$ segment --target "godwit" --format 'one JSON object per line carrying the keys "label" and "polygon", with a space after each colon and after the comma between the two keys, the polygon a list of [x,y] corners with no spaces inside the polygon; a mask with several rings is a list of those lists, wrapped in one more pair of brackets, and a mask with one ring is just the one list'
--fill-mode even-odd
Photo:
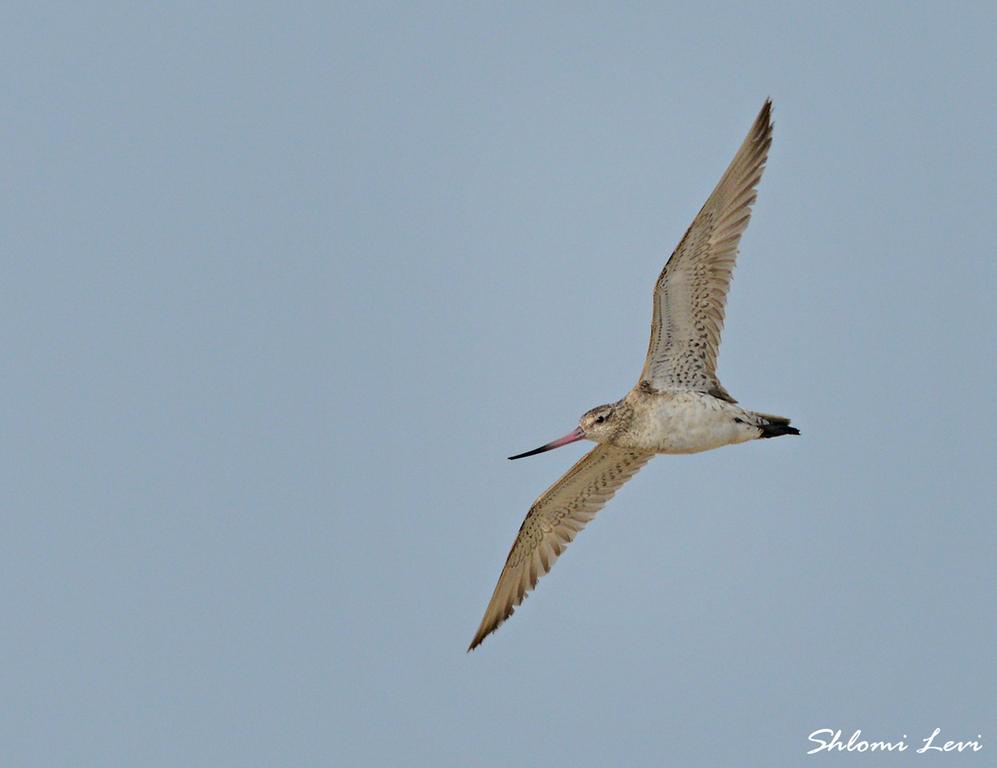
{"label": "godwit", "polygon": [[510,459],[530,456],[586,438],[598,444],[534,502],[520,528],[478,630],[468,649],[473,650],[513,612],[566,546],[616,491],[655,455],[693,453],[757,439],[800,434],[787,418],[744,410],[719,382],[715,372],[727,294],[742,232],[746,229],[771,142],[771,100],[766,101],[734,158],[661,272],[654,289],[651,334],[648,352],[639,381],[622,400],[593,408],[581,417],[579,427],[566,436]]}

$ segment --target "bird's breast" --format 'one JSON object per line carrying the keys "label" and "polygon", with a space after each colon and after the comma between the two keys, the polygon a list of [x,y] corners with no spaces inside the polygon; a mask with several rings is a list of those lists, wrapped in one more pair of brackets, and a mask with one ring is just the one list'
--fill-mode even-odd
{"label": "bird's breast", "polygon": [[735,420],[742,411],[739,407],[705,394],[692,392],[647,395],[633,405],[632,425],[624,440],[620,441],[621,446],[659,453],[674,454],[694,453],[748,440],[757,436],[757,430]]}

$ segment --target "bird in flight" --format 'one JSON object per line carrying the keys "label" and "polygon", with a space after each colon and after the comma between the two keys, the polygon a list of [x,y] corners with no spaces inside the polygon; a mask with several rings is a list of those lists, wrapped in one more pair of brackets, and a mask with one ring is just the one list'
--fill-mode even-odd
{"label": "bird in flight", "polygon": [[467,650],[471,651],[511,615],[543,574],[547,573],[563,550],[615,492],[656,454],[690,454],[757,439],[800,434],[787,418],[746,410],[726,391],[717,378],[716,365],[727,296],[741,235],[747,227],[772,138],[771,101],[766,101],[734,158],[666,264],[655,285],[650,343],[639,381],[622,400],[588,410],[571,433],[531,451],[510,457],[516,459],[541,453],[585,438],[598,444],[535,501],[524,520],[508,556],[478,630]]}

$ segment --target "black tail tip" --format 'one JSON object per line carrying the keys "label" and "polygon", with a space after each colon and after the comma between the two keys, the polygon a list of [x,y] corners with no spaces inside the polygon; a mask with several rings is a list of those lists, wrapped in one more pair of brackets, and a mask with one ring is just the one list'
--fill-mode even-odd
{"label": "black tail tip", "polygon": [[771,438],[786,435],[800,435],[800,431],[795,427],[785,424],[766,424],[761,426],[763,433],[760,438]]}

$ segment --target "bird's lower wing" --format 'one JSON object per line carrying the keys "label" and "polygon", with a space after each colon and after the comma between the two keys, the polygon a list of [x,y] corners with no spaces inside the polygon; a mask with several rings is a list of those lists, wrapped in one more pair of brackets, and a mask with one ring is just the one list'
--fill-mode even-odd
{"label": "bird's lower wing", "polygon": [[654,454],[608,445],[598,445],[575,464],[567,473],[536,500],[525,518],[507,559],[479,628],[469,647],[471,651],[512,614],[541,576],[548,572],[563,550],[623,484],[635,474]]}

